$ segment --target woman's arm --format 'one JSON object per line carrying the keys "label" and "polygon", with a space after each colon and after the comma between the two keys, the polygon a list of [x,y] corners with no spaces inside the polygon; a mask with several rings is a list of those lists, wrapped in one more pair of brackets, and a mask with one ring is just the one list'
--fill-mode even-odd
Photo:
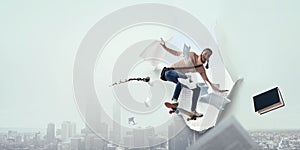
{"label": "woman's arm", "polygon": [[169,48],[165,45],[165,42],[162,37],[161,39],[160,37],[161,41],[160,43],[163,48],[168,52],[176,56],[178,56],[182,55],[182,52],[174,50]]}
{"label": "woman's arm", "polygon": [[209,84],[212,88],[214,90],[220,92],[226,92],[229,90],[221,90],[214,86],[208,78],[206,74],[206,72],[203,66],[201,68],[200,66],[198,70],[197,68],[197,72],[199,72],[204,81],[209,83]]}

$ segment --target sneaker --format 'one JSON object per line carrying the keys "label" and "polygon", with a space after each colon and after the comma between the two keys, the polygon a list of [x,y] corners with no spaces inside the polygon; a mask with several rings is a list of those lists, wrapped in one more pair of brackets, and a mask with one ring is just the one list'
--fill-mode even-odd
{"label": "sneaker", "polygon": [[176,106],[180,105],[179,104],[178,100],[176,99],[172,99],[171,101],[171,105],[172,104]]}
{"label": "sneaker", "polygon": [[193,114],[197,116],[202,117],[204,115],[201,113],[196,112],[198,111],[192,111]]}

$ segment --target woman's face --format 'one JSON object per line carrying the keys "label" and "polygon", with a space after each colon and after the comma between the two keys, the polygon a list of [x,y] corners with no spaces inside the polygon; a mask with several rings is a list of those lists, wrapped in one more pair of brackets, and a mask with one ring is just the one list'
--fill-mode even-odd
{"label": "woman's face", "polygon": [[202,56],[201,60],[205,62],[208,61],[211,55],[211,52],[207,50],[204,50],[202,53],[201,58]]}

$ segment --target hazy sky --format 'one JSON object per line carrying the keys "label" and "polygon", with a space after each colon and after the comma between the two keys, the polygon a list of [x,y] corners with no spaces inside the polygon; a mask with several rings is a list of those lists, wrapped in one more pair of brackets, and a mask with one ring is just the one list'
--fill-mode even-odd
{"label": "hazy sky", "polygon": [[[46,127],[49,121],[59,125],[66,119],[77,123],[79,127],[83,126],[74,98],[72,79],[73,64],[78,47],[81,41],[90,28],[104,16],[120,8],[134,4],[152,1],[139,0],[107,2],[95,1],[90,2],[58,1],[14,1],[2,1],[0,7],[1,26],[0,31],[0,66],[1,70],[0,79],[0,127],[12,127],[41,128]],[[227,1],[215,0],[207,2],[194,0],[188,2],[171,0],[167,1],[163,0],[159,2],[184,9],[199,19],[204,25],[211,27],[216,23],[215,32],[225,64],[234,79],[241,75],[245,79],[241,87],[237,98],[230,113],[235,115],[245,128],[249,129],[272,128],[299,128],[300,122],[298,115],[300,111],[298,96],[300,70],[295,68],[300,64],[298,60],[300,55],[298,50],[300,18],[298,7],[300,2],[296,1],[265,0],[267,1],[251,0],[244,1],[232,0]],[[260,116],[253,110],[252,95],[277,85],[281,88],[286,106],[270,113]]]}

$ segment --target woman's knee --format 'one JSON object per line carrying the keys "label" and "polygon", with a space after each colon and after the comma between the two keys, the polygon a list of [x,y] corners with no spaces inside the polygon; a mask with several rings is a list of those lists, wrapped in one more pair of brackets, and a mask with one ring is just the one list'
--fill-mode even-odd
{"label": "woman's knee", "polygon": [[178,82],[178,78],[177,80],[178,76],[177,73],[175,71],[171,70],[170,71],[166,71],[165,74],[165,78],[169,81],[176,83]]}
{"label": "woman's knee", "polygon": [[168,79],[175,77],[175,73],[171,70],[167,71],[165,73],[165,78],[167,79],[170,78]]}

